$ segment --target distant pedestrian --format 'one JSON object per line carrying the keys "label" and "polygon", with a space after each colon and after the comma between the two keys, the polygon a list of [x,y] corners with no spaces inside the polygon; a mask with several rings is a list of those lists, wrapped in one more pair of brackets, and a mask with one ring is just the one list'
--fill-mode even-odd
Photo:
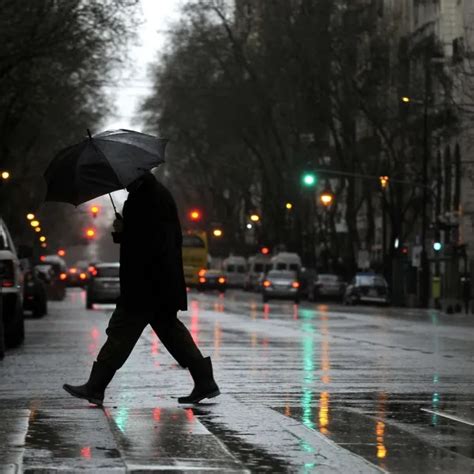
{"label": "distant pedestrian", "polygon": [[64,389],[72,395],[98,405],[102,405],[106,388],[116,372],[124,364],[146,326],[150,324],[168,351],[183,368],[188,368],[194,381],[194,388],[189,396],[179,398],[178,403],[194,403],[219,395],[219,389],[214,379],[210,357],[204,358],[187,329],[177,316],[177,310],[187,310],[187,297],[181,253],[182,235],[176,205],[171,193],[149,172],[128,185],[129,196],[123,207],[123,220],[119,215],[114,222],[114,241],[120,244],[120,282],[121,294],[106,331],[108,337],[94,362],[88,382],[80,386],[63,385]]}
{"label": "distant pedestrian", "polygon": [[465,314],[469,314],[469,310],[471,295],[471,281],[469,276],[468,275],[464,275],[461,279],[462,289],[462,293],[464,306]]}

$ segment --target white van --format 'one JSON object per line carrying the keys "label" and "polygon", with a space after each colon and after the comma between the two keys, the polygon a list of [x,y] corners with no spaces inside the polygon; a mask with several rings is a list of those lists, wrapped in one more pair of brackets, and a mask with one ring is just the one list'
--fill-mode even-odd
{"label": "white van", "polygon": [[245,283],[246,274],[247,266],[246,259],[242,256],[230,256],[224,260],[223,265],[223,270],[226,274],[228,287],[236,287],[243,288]]}
{"label": "white van", "polygon": [[248,258],[247,272],[246,276],[244,290],[253,290],[258,289],[259,282],[263,275],[269,270],[270,266],[270,256],[261,254],[257,254]]}
{"label": "white van", "polygon": [[289,252],[281,252],[271,258],[271,270],[294,271],[299,273],[302,266],[301,259],[298,254]]}

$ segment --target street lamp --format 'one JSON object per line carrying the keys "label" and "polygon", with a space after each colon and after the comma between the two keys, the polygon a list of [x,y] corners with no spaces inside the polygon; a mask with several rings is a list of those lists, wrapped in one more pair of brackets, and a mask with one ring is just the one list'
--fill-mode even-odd
{"label": "street lamp", "polygon": [[250,216],[250,220],[253,222],[259,222],[260,218],[259,215],[255,214],[253,214]]}
{"label": "street lamp", "polygon": [[11,175],[10,174],[8,171],[4,171],[0,173],[2,174],[0,175],[2,179],[6,181],[7,180],[9,179]]}
{"label": "street lamp", "polygon": [[222,237],[223,233],[223,231],[221,229],[217,228],[213,230],[213,236],[217,238],[218,238]]}
{"label": "street lamp", "polygon": [[31,226],[36,228],[37,227],[41,224],[40,223],[38,220],[33,220],[29,222],[31,223],[30,224]]}
{"label": "street lamp", "polygon": [[290,202],[287,202],[285,205],[286,209],[288,210],[292,210],[293,206],[294,205]]}
{"label": "street lamp", "polygon": [[39,238],[40,242],[45,242],[46,241],[46,237],[44,236],[40,236]]}
{"label": "street lamp", "polygon": [[40,228],[39,226],[35,228],[35,232],[39,233],[40,231],[41,233],[41,226]]}
{"label": "street lamp", "polygon": [[384,190],[388,187],[389,183],[389,176],[385,176],[387,175],[383,176],[380,176],[379,179],[381,187]]}
{"label": "street lamp", "polygon": [[32,213],[28,213],[26,216],[27,220],[31,220],[30,221],[34,219],[35,217],[36,216]]}
{"label": "street lamp", "polygon": [[327,191],[326,191],[321,194],[320,199],[321,203],[327,208],[332,204],[333,200],[333,196],[331,192]]}

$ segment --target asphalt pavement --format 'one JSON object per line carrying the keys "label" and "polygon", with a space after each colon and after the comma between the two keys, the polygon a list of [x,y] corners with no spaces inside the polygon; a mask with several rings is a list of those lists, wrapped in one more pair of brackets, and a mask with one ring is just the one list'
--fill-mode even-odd
{"label": "asphalt pavement", "polygon": [[129,360],[112,381],[101,409],[70,396],[61,389],[63,383],[85,383],[92,363],[105,338],[105,328],[114,306],[100,305],[87,312],[83,291],[72,288],[63,302],[50,302],[49,314],[41,319],[27,319],[25,345],[8,353],[0,366],[0,472],[141,472],[145,471],[202,472],[433,473],[474,473],[474,315],[445,315],[436,311],[335,305],[274,301],[264,305],[258,295],[233,289],[224,295],[189,292],[189,311],[181,315],[205,355],[211,355],[222,396],[195,406],[178,406],[176,398],[192,390],[190,375],[173,361],[149,327],[144,332]]}

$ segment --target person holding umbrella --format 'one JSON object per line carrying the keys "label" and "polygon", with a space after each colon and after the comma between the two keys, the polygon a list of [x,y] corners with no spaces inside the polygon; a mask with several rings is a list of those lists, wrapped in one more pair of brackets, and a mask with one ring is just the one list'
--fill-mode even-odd
{"label": "person holding umbrella", "polygon": [[127,130],[120,130],[96,135],[58,153],[44,174],[48,185],[47,200],[66,202],[76,204],[124,187],[130,192],[123,209],[123,217],[116,212],[113,235],[114,241],[120,244],[120,284],[121,294],[106,330],[107,339],[93,364],[89,379],[85,384],[76,386],[64,384],[63,388],[72,395],[100,406],[103,404],[105,390],[116,372],[126,361],[146,326],[150,324],[168,351],[181,367],[188,369],[194,381],[194,387],[190,395],[178,398],[178,403],[197,403],[206,398],[211,398],[221,394],[214,379],[211,359],[202,355],[184,324],[177,317],[178,310],[187,310],[187,298],[181,254],[182,237],[176,204],[170,192],[149,171],[164,161],[165,140]]}

